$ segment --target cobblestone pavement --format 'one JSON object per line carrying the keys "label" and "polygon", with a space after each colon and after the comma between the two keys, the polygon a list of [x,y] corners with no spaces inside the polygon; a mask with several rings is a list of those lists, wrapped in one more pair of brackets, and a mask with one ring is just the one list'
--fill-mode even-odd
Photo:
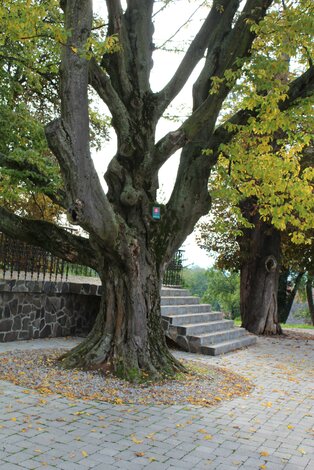
{"label": "cobblestone pavement", "polygon": [[[313,385],[314,342],[305,340],[259,338],[256,346],[219,357],[207,357],[178,352],[177,356],[196,359],[221,366],[242,374],[251,379],[255,385],[254,391],[248,396],[225,402],[214,408],[204,408],[189,406],[131,406],[72,400],[54,395],[45,396],[33,393],[7,382],[0,381],[1,418],[0,423],[0,470],[36,469],[40,468],[73,470],[80,469],[139,469],[148,467],[152,469],[203,469],[228,470],[233,469],[314,470],[314,405],[310,390]],[[57,347],[72,346],[77,340],[52,339],[0,344],[0,352],[20,348]]]}

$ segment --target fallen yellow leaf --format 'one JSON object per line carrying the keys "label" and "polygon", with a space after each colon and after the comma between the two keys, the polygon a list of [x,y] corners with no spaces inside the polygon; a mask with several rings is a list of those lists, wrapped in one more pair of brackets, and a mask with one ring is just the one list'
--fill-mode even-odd
{"label": "fallen yellow leaf", "polygon": [[81,453],[84,458],[88,456],[88,453],[86,451],[82,450]]}
{"label": "fallen yellow leaf", "polygon": [[270,455],[269,454],[267,451],[261,451],[260,454],[260,456],[266,457]]}
{"label": "fallen yellow leaf", "polygon": [[122,403],[123,405],[123,400],[120,398],[115,398],[114,400],[115,404],[121,405]]}
{"label": "fallen yellow leaf", "polygon": [[265,402],[267,403],[262,403],[263,406],[268,407],[272,407],[272,402]]}
{"label": "fallen yellow leaf", "polygon": [[132,441],[136,444],[140,444],[144,441],[143,440],[137,439],[135,435],[133,433],[131,436]]}

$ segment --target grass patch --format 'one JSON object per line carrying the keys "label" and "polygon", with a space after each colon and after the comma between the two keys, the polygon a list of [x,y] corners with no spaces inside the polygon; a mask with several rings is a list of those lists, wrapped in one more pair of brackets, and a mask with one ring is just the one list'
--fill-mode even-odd
{"label": "grass patch", "polygon": [[[305,324],[299,323],[301,324],[287,324],[281,323],[281,327],[284,329],[314,329],[314,327],[313,325]],[[241,326],[241,320],[239,319],[235,319],[233,323],[237,326]]]}
{"label": "grass patch", "polygon": [[284,329],[295,329],[293,328],[302,329],[314,329],[314,327],[313,325],[305,324],[283,324],[282,322],[281,327]]}

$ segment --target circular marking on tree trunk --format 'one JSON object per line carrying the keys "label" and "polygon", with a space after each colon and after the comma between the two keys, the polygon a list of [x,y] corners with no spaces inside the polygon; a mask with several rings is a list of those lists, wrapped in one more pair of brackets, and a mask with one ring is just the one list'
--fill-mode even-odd
{"label": "circular marking on tree trunk", "polygon": [[270,272],[274,272],[276,269],[278,264],[276,258],[273,256],[271,255],[267,257],[265,261],[265,267],[266,271],[270,273]]}

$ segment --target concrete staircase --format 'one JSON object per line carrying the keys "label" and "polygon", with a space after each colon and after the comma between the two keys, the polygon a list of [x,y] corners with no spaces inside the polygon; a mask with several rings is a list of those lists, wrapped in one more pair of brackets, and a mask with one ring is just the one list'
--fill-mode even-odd
{"label": "concrete staircase", "polygon": [[256,337],[250,334],[243,328],[235,327],[232,320],[224,320],[222,312],[211,312],[211,307],[207,304],[199,304],[199,298],[191,296],[187,290],[176,288],[171,288],[163,287],[161,294],[161,311],[164,329],[167,337],[171,339],[183,349],[187,351],[211,355],[215,356],[221,354],[254,344],[256,343]]}

